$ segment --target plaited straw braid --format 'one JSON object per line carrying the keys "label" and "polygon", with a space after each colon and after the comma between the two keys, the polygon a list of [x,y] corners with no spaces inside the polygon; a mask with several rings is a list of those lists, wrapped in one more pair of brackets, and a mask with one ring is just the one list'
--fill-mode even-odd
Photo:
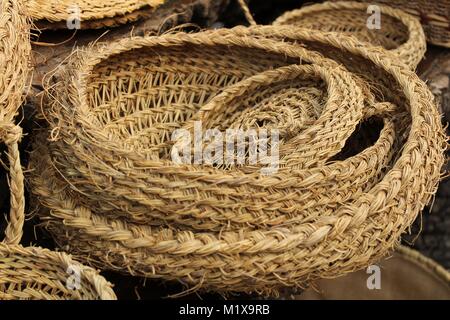
{"label": "plaited straw braid", "polygon": [[23,233],[25,203],[24,190],[24,178],[21,165],[18,144],[22,136],[22,129],[19,127],[12,124],[0,124],[0,141],[4,141],[4,142],[8,149],[8,160],[10,168],[9,173],[10,177],[10,181],[9,185],[10,189],[10,219],[5,232],[5,242],[11,244],[17,244],[19,243]]}
{"label": "plaited straw braid", "polygon": [[[435,192],[444,158],[445,137],[431,94],[424,83],[401,62],[381,48],[368,47],[354,38],[334,33],[315,32],[290,26],[266,26],[130,39],[78,51],[55,76],[44,110],[50,126],[48,132],[38,137],[30,166],[32,190],[41,204],[40,215],[58,243],[81,259],[98,267],[149,277],[177,280],[203,290],[275,292],[281,286],[306,286],[312,279],[338,276],[364,267],[385,255],[397,242]],[[261,166],[241,165],[237,166],[177,165],[170,161],[171,135],[176,128],[191,129],[195,120],[201,120],[205,129],[250,128],[255,127],[254,116],[258,116],[258,125],[269,129],[280,128],[280,166],[278,172],[265,176],[260,175]],[[378,136],[362,145],[354,131],[361,123],[373,121],[373,116],[381,120],[382,128]]]}
{"label": "plaited straw braid", "polygon": [[378,6],[381,14],[380,29],[369,29],[368,25],[368,20],[371,15],[367,10],[372,3],[364,3],[340,1],[338,2],[328,2],[306,6],[300,9],[287,12],[278,18],[273,24],[277,26],[282,25],[294,25],[317,30],[339,32],[354,36],[361,40],[376,46],[381,46],[400,57],[411,69],[415,69],[423,57],[426,50],[426,42],[424,33],[419,20],[400,10],[383,5]]}
{"label": "plaited straw braid", "polygon": [[153,8],[155,8],[164,3],[164,0],[67,0],[28,0],[26,4],[29,13],[38,26],[53,29],[67,28],[67,21],[71,21],[75,18],[79,19],[81,29],[91,29],[116,26],[122,24],[134,21],[151,14]]}
{"label": "plaited straw braid", "polygon": [[[94,300],[98,299],[107,300],[114,300],[117,298],[111,288],[111,284],[98,274],[94,269],[82,265],[72,259],[69,255],[40,248],[32,247],[25,248],[20,246],[9,246],[0,243],[0,300],[24,299],[41,300],[69,299],[76,300]],[[3,266],[15,266],[5,268]],[[80,278],[76,279],[78,274]]]}
{"label": "plaited straw braid", "polygon": [[[0,300],[9,299],[115,299],[111,285],[92,268],[83,266],[79,263],[72,260],[67,254],[52,252],[48,250],[39,248],[25,248],[19,245],[22,236],[25,217],[24,212],[24,179],[20,159],[18,144],[22,136],[22,129],[14,123],[14,117],[22,102],[29,71],[28,63],[31,51],[29,36],[29,26],[21,1],[11,1],[5,0],[1,2],[0,23],[0,143],[6,144],[9,164],[10,210],[10,216],[6,229],[4,242],[0,243]],[[79,283],[74,277],[74,285],[79,285],[78,290],[72,290],[66,285],[71,276],[80,276]],[[69,266],[73,273],[69,273]]]}

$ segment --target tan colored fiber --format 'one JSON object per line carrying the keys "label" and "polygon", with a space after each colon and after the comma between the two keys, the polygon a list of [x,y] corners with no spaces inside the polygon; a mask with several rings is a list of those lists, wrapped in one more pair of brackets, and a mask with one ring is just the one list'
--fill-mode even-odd
{"label": "tan colored fiber", "polygon": [[[111,27],[134,21],[149,15],[152,11],[151,9],[163,4],[165,0],[70,0],[27,0],[27,8],[30,15],[39,27],[46,28],[55,28],[59,29],[63,28],[67,28],[67,21],[74,18],[74,12],[80,12],[80,27],[83,29],[93,29],[105,27]],[[79,7],[79,11],[74,10]]]}
{"label": "tan colored fiber", "polygon": [[450,47],[450,0],[444,0],[435,1],[429,0],[379,0],[375,1],[369,0],[364,0],[361,2],[369,2],[372,4],[378,3],[388,5],[402,10],[419,19],[424,29],[427,39],[427,41],[433,44],[446,47]]}
{"label": "tan colored fiber", "polygon": [[[5,242],[0,244],[0,299],[115,299],[111,285],[92,268],[83,266],[79,263],[72,260],[68,255],[39,248],[25,248],[19,245],[23,232],[23,226],[25,218],[24,179],[20,159],[18,144],[22,136],[22,129],[14,123],[14,117],[22,103],[30,69],[29,62],[31,50],[29,38],[29,27],[28,20],[23,10],[23,2],[16,0],[3,0],[0,5],[0,116],[0,142],[7,146],[7,156],[9,163],[10,210],[9,219],[5,233]],[[73,291],[66,286],[67,281],[75,274],[70,272],[80,273],[80,281],[74,284],[80,287]]]}
{"label": "tan colored fiber", "polygon": [[89,267],[84,266],[72,259],[69,255],[59,252],[55,252],[45,249],[34,247],[10,246],[0,243],[0,300],[99,300],[115,300],[116,297],[112,289],[112,285],[99,275],[97,271]]}
{"label": "tan colored fiber", "polygon": [[[287,26],[258,26],[208,31],[192,34],[181,33],[152,37],[126,39],[77,51],[53,78],[43,110],[50,126],[37,140],[30,165],[32,190],[41,204],[40,216],[58,243],[79,258],[98,267],[154,278],[172,279],[203,290],[274,293],[280,286],[307,286],[312,279],[334,277],[362,268],[384,256],[394,246],[435,192],[443,164],[446,139],[430,92],[425,84],[401,62],[381,48],[369,47],[350,36]],[[201,120],[205,128],[280,128],[280,166],[278,172],[265,176],[260,173],[261,165],[238,165],[229,167],[206,165],[177,165],[170,160],[171,134],[177,128],[192,129],[194,120]],[[356,132],[361,124],[377,120],[382,124],[381,132],[364,145]]]}
{"label": "tan colored fiber", "polygon": [[23,101],[29,68],[28,59],[30,52],[29,33],[29,29],[26,18],[23,14],[21,1],[6,0],[1,2],[0,21],[0,31],[2,36],[0,38],[0,143],[6,144],[9,166],[10,206],[10,220],[6,230],[6,242],[13,244],[19,243],[22,233],[22,229],[24,221],[24,189],[22,167],[21,168],[18,144],[22,136],[22,129],[14,124],[14,118]]}
{"label": "tan colored fiber", "polygon": [[373,3],[364,3],[341,1],[337,2],[328,2],[306,6],[300,9],[287,12],[274,21],[273,25],[295,25],[316,30],[339,32],[354,36],[361,40],[376,46],[381,46],[400,57],[405,63],[413,69],[415,69],[423,57],[426,50],[426,43],[424,33],[419,21],[415,17],[411,16],[400,10],[391,8],[384,5],[379,5],[381,13],[380,29],[369,29],[367,25],[369,17],[374,13],[367,12],[368,8]]}

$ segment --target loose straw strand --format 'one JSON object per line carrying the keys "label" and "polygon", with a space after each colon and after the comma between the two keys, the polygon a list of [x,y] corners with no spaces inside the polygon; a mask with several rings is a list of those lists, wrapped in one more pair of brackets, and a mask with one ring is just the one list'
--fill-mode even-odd
{"label": "loose straw strand", "polygon": [[239,4],[241,8],[244,13],[247,20],[251,25],[257,25],[257,24],[253,16],[252,15],[250,10],[245,0],[238,0],[238,4]]}

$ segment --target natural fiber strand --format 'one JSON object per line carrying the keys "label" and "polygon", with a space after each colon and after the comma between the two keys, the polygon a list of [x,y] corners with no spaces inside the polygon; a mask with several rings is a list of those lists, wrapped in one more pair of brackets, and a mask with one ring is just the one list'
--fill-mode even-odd
{"label": "natural fiber strand", "polygon": [[432,44],[446,47],[450,47],[450,1],[448,0],[433,1],[427,0],[380,0],[374,1],[365,0],[359,2],[369,2],[374,5],[378,3],[391,6],[402,10],[419,19],[423,27],[428,41]]}

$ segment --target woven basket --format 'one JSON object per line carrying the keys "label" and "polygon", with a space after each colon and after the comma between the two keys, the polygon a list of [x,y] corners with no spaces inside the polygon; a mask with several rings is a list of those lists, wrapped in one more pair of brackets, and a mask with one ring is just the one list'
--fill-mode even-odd
{"label": "woven basket", "polygon": [[[44,109],[51,128],[37,139],[32,157],[32,189],[41,204],[40,213],[45,225],[63,248],[96,266],[148,277],[175,280],[206,290],[274,293],[280,286],[304,286],[314,278],[335,277],[366,266],[386,254],[395,244],[436,190],[446,145],[440,118],[432,102],[432,95],[422,81],[383,49],[365,47],[354,38],[336,33],[311,32],[307,29],[268,26],[209,31],[195,34],[171,34],[158,37],[124,39],[119,42],[78,51],[63,69],[56,74]],[[246,164],[232,166],[175,164],[170,157],[172,131],[179,128],[190,130],[199,119],[205,128],[259,128],[280,129],[279,170],[267,176],[260,174],[262,166]],[[359,124],[379,118],[383,126],[375,141],[354,154],[350,146]]]}
{"label": "woven basket", "polygon": [[370,4],[353,2],[341,2],[328,2],[307,6],[300,9],[287,12],[274,21],[273,25],[295,25],[316,30],[339,32],[354,36],[361,40],[376,46],[381,46],[400,57],[405,63],[414,70],[423,57],[426,50],[426,45],[425,36],[419,21],[415,18],[407,14],[400,10],[394,9],[387,6],[380,6],[381,18],[380,29],[368,29],[367,22],[370,15],[367,11]]}
{"label": "woven basket", "polygon": [[[303,300],[317,299],[324,300],[342,299],[349,300],[401,300],[450,300],[450,273],[437,263],[416,251],[400,245],[392,255],[376,264],[380,269],[380,278],[379,287],[369,289],[368,284],[368,278],[374,275],[374,269],[370,270],[362,270],[338,279],[324,279],[315,284],[314,288],[310,288],[299,295],[291,298]],[[373,284],[369,279],[369,284]]]}
{"label": "woven basket", "polygon": [[35,300],[115,300],[116,297],[112,289],[112,285],[99,275],[97,271],[89,267],[84,266],[73,260],[69,255],[59,252],[53,252],[46,249],[35,247],[31,247],[25,248],[18,245],[11,246],[0,243],[0,300],[16,300],[20,299]]}
{"label": "woven basket", "polygon": [[[0,299],[94,299],[98,298],[107,299],[115,298],[111,285],[92,268],[85,267],[71,259],[68,255],[39,248],[24,248],[18,245],[21,239],[24,220],[24,185],[18,143],[22,135],[20,127],[14,125],[14,117],[22,102],[29,71],[29,58],[31,50],[29,38],[29,24],[23,12],[23,6],[21,1],[15,1],[3,0],[1,4],[1,11],[0,28],[2,36],[0,42],[0,93],[0,139],[8,148],[10,199],[10,218],[6,230],[4,243],[0,243]],[[66,287],[66,282],[72,276],[68,271],[80,276],[73,285],[79,290],[71,290]]]}
{"label": "woven basket", "polygon": [[29,0],[27,3],[27,8],[36,25],[42,29],[61,29],[68,28],[67,23],[75,19],[80,20],[80,29],[94,29],[108,27],[112,27],[123,24],[129,23],[148,16],[152,13],[153,9],[162,4],[165,0],[65,0]]}
{"label": "woven basket", "polygon": [[363,0],[365,2],[369,2],[372,4],[379,3],[398,8],[420,19],[427,38],[427,41],[433,44],[446,47],[450,47],[450,0],[444,0],[435,1],[429,0],[379,0],[375,1]]}

